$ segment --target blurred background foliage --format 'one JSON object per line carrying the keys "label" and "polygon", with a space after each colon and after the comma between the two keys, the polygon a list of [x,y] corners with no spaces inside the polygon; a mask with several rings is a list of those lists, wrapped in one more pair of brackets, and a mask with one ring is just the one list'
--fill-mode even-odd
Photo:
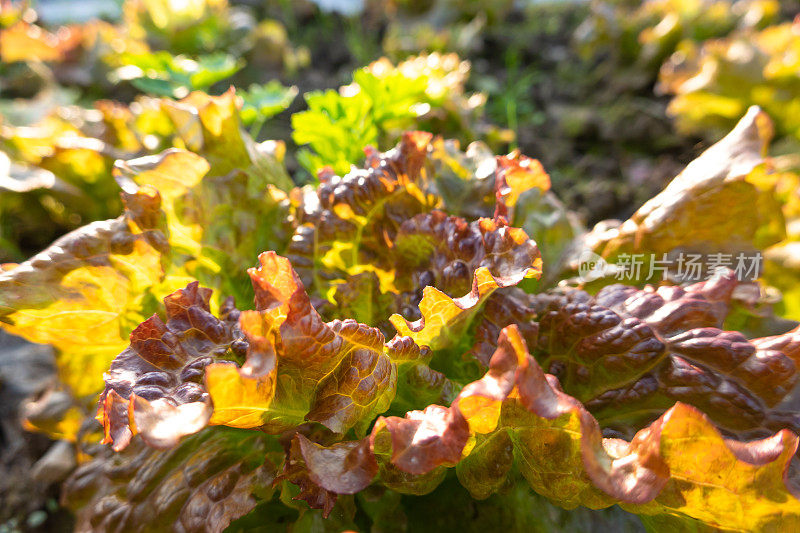
{"label": "blurred background foliage", "polygon": [[242,88],[241,120],[254,136],[289,143],[287,166],[299,183],[312,181],[323,165],[342,173],[361,159],[364,144],[386,149],[395,144],[401,130],[423,128],[467,144],[481,139],[496,153],[515,148],[542,161],[562,199],[590,225],[605,218],[626,218],[638,204],[655,194],[683,165],[727,131],[751,104],[759,104],[776,120],[776,153],[790,153],[800,141],[800,35],[794,18],[800,10],[797,2],[772,0],[590,0],[473,2],[392,0],[316,1],[137,0],[80,2],[49,0],[32,3],[3,0],[0,21],[0,140],[3,195],[0,201],[0,261],[19,261],[66,232],[90,221],[114,216],[120,208],[110,170],[115,159],[154,153],[175,143],[158,98],[180,99],[196,89],[219,95],[232,84]]}

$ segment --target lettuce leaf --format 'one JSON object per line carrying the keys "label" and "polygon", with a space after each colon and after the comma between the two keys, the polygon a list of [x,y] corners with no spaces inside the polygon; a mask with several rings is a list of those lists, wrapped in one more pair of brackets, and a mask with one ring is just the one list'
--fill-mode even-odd
{"label": "lettuce leaf", "polygon": [[[602,439],[598,423],[578,401],[561,391],[557,379],[544,373],[527,351],[524,341],[513,325],[503,330],[487,376],[463,390],[456,402],[474,433],[491,435],[472,449],[481,457],[465,464],[459,476],[480,495],[485,495],[484,478],[489,486],[497,486],[497,469],[481,470],[480,466],[508,455],[506,438],[493,436],[497,432],[507,432],[520,470],[535,490],[562,505],[571,506],[579,504],[595,508],[605,507],[619,501],[627,511],[651,515],[661,514],[686,515],[724,529],[755,529],[774,526],[797,518],[799,502],[787,486],[784,476],[797,447],[797,437],[788,430],[781,430],[772,437],[747,443],[724,438],[698,410],[679,402],[649,426],[639,431],[632,440]],[[749,513],[732,513],[731,508],[746,504]],[[719,468],[707,469],[707,464],[716,464]]]}
{"label": "lettuce leaf", "polygon": [[0,314],[4,329],[32,341],[51,344],[58,349],[57,363],[62,382],[79,398],[97,392],[102,386],[101,376],[111,360],[127,343],[127,334],[153,309],[149,302],[152,287],[157,287],[164,277],[163,253],[169,250],[160,211],[161,198],[156,190],[148,187],[132,193],[122,193],[127,209],[118,219],[94,223],[62,237],[46,250],[27,261],[0,274]]}
{"label": "lettuce leaf", "polygon": [[254,389],[255,394],[246,398],[243,405],[227,393],[237,389],[218,377],[218,373],[224,371],[230,374],[230,367],[213,366],[207,370],[206,383],[217,413],[231,411],[231,415],[215,414],[214,423],[241,425],[240,417],[251,409],[260,413],[258,418],[248,418],[247,427],[264,426],[267,431],[280,432],[309,420],[319,422],[334,432],[343,433],[355,426],[363,432],[374,414],[385,411],[394,395],[396,384],[396,370],[384,345],[383,335],[377,330],[351,320],[324,322],[312,305],[302,283],[287,259],[268,251],[260,256],[260,267],[249,271],[256,294],[256,310],[243,313],[239,324],[250,342],[247,359],[239,374],[244,381],[258,379],[268,373],[275,373],[270,385]]}
{"label": "lettuce leaf", "polygon": [[134,434],[141,434],[143,441],[152,447],[167,448],[174,447],[182,436],[196,433],[208,423],[212,409],[209,395],[200,384],[206,367],[231,352],[242,350],[243,341],[238,326],[239,314],[230,298],[221,311],[221,320],[210,314],[209,302],[211,290],[199,288],[198,283],[194,282],[164,298],[167,322],[155,314],[136,328],[130,335],[130,346],[117,356],[104,376],[106,387],[100,398],[101,409],[98,417],[105,426],[105,443],[112,443],[116,451],[125,449]]}
{"label": "lettuce leaf", "polygon": [[227,428],[210,428],[188,438],[176,447],[166,450],[149,449],[137,436],[122,453],[96,452],[94,458],[78,467],[64,487],[61,502],[76,511],[76,529],[82,531],[111,531],[120,527],[158,529],[168,524],[185,531],[221,532],[235,519],[246,514],[256,506],[258,499],[269,499],[272,493],[272,482],[277,474],[276,466],[267,458],[280,459],[280,454],[265,437],[257,433]]}
{"label": "lettuce leaf", "polygon": [[[396,246],[410,258],[426,256],[432,241],[441,246],[438,250],[442,257],[433,252],[434,264],[441,264],[453,253],[463,253],[466,260],[456,257],[441,270],[441,280],[434,280],[437,286],[456,291],[464,287],[464,277],[473,272],[470,292],[455,300],[431,285],[425,286],[419,306],[421,318],[412,324],[397,314],[389,318],[400,335],[410,336],[417,344],[428,346],[433,350],[439,350],[457,343],[486,299],[497,289],[514,285],[523,279],[541,276],[541,260],[535,244],[522,230],[506,226],[504,220],[480,219],[468,229],[462,221],[447,218],[439,211],[425,217],[412,220],[416,228],[404,226],[396,241]],[[405,228],[406,234],[416,234],[413,239],[402,234]],[[458,243],[456,248],[450,243]]]}
{"label": "lettuce leaf", "polygon": [[[649,253],[658,261],[669,253],[688,252],[741,254],[754,252],[776,243],[785,237],[785,223],[780,205],[771,187],[760,186],[760,176],[770,165],[764,156],[772,133],[771,120],[757,107],[751,107],[731,132],[696,159],[659,194],[640,207],[632,217],[615,228],[590,234],[583,239],[586,246],[610,262],[621,256],[641,253],[647,262],[638,277],[644,282],[649,275]],[[727,210],[718,209],[719,204],[729,206]]]}

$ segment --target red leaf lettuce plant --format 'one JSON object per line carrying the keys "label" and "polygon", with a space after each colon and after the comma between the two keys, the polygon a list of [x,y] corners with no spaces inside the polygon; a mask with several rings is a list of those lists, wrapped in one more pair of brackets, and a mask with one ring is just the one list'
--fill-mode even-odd
{"label": "red leaf lettuce plant", "polygon": [[[426,526],[435,527],[444,516],[469,531],[481,524],[523,529],[545,524],[534,509],[545,507],[565,526],[591,509],[622,508],[591,518],[630,528],[635,514],[648,526],[757,530],[800,529],[800,504],[793,479],[800,421],[793,403],[800,359],[800,328],[767,315],[756,283],[739,281],[730,269],[693,283],[637,278],[622,286],[602,277],[588,282],[573,277],[570,247],[579,228],[549,190],[549,178],[539,163],[517,153],[495,158],[478,143],[466,149],[423,132],[406,133],[397,147],[383,154],[368,148],[365,163],[342,176],[323,168],[318,185],[292,189],[277,154],[243,135],[229,94],[215,99],[194,95],[174,107],[192,129],[195,151],[171,149],[157,156],[116,164],[126,212],[115,220],[92,224],[60,239],[42,253],[0,275],[0,319],[7,330],[58,347],[63,389],[75,398],[71,413],[50,423],[78,443],[84,461],[64,486],[63,501],[75,510],[80,531],[216,531],[254,527],[298,530],[401,530],[419,525],[419,509],[427,509]],[[770,203],[770,190],[754,177],[771,171],[766,149],[768,119],[753,109],[736,128],[626,222],[579,236],[578,242],[611,262],[625,253],[671,253],[677,250],[753,251],[783,239],[783,214]],[[98,414],[107,447],[92,444],[91,422],[78,429],[82,413],[92,408],[103,376]],[[551,504],[574,511],[554,515]]]}

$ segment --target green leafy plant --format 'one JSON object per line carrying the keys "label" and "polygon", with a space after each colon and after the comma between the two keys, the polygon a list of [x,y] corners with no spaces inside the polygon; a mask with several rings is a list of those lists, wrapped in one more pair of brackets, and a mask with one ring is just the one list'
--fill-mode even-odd
{"label": "green leafy plant", "polygon": [[194,90],[207,91],[213,84],[231,76],[243,66],[241,62],[237,62],[232,56],[222,53],[200,56],[195,60],[182,56],[174,56],[165,51],[123,56],[122,61],[127,65],[117,71],[116,77],[121,80],[129,80],[136,87],[146,93],[159,96],[182,98]]}
{"label": "green leafy plant", "polygon": [[[205,153],[207,148],[198,131],[182,129],[195,126],[204,120],[209,124],[215,108],[223,108],[221,122],[231,121],[230,113],[239,113],[255,133],[269,118],[289,107],[297,88],[286,88],[276,81],[263,86],[252,86],[250,92],[228,93],[221,97],[225,104],[209,104],[218,100],[197,92],[180,101],[139,96],[130,106],[110,101],[97,101],[93,110],[71,108],[71,114],[53,112],[30,126],[4,126],[0,134],[0,146],[9,163],[1,169],[5,178],[0,182],[0,235],[9,242],[0,253],[0,261],[21,260],[33,250],[43,248],[57,236],[91,221],[104,219],[120,212],[119,189],[111,174],[116,160],[157,153],[169,147],[180,147]],[[239,145],[229,156],[236,160],[244,149]],[[283,151],[282,143],[273,143],[272,150]],[[240,106],[236,101],[237,97],[243,99]],[[197,112],[202,118],[192,117]]]}
{"label": "green leafy plant", "polygon": [[247,91],[237,91],[243,101],[240,115],[243,125],[251,127],[250,132],[253,139],[257,137],[266,120],[288,108],[297,96],[298,90],[296,86],[286,87],[276,80],[263,85],[252,84]]}
{"label": "green leafy plant", "polygon": [[415,126],[424,129],[432,120],[437,125],[436,130],[444,133],[451,130],[468,135],[478,109],[484,104],[481,95],[465,96],[463,87],[470,64],[460,61],[456,55],[424,54],[409,59],[395,67],[385,58],[355,72],[352,84],[340,88],[338,92],[333,90],[304,94],[308,109],[292,115],[293,140],[299,145],[309,145],[298,153],[298,161],[313,175],[326,165],[342,175],[363,158],[362,147],[370,145],[387,148],[399,139],[400,132]]}
{"label": "green leafy plant", "polygon": [[308,144],[312,150],[301,151],[298,155],[301,164],[314,175],[318,169],[328,165],[338,172],[345,173],[349,166],[362,158],[361,147],[378,143],[379,138],[385,138],[392,126],[401,129],[410,126],[417,114],[412,106],[423,102],[425,85],[422,80],[410,81],[401,78],[399,74],[392,79],[380,78],[365,70],[354,72],[354,84],[338,92],[334,90],[308,93],[304,96],[309,109],[292,116],[293,138],[297,144]]}
{"label": "green leafy plant", "polygon": [[[728,136],[699,157],[661,193],[613,231],[582,234],[550,192],[550,178],[539,163],[518,153],[496,157],[480,143],[459,151],[458,145],[419,131],[403,134],[399,145],[385,152],[367,147],[364,165],[342,175],[323,169],[318,185],[294,188],[272,143],[255,144],[243,131],[232,91],[218,98],[196,93],[164,107],[188,147],[119,163],[115,171],[126,210],[121,217],[76,230],[33,258],[0,274],[0,321],[8,331],[57,346],[62,388],[75,398],[72,410],[40,429],[75,439],[86,459],[65,484],[63,501],[76,512],[78,530],[171,527],[187,531],[245,530],[249,527],[365,530],[420,524],[420,514],[457,500],[501,524],[531,525],[533,507],[567,524],[586,519],[635,529],[638,519],[653,527],[711,527],[726,530],[791,529],[800,523],[800,502],[792,490],[799,427],[789,399],[798,379],[800,332],[796,323],[762,324],[746,335],[727,327],[757,308],[747,289],[757,286],[724,269],[696,283],[632,277],[627,284],[572,279],[571,244],[575,238],[612,264],[626,253],[670,253],[703,245],[717,251],[760,250],[784,239],[786,202],[772,160],[765,158],[769,119],[754,107]],[[91,430],[78,428],[99,393],[104,448]],[[444,527],[475,530],[471,513],[436,514]],[[743,213],[720,212],[720,205],[742,207]]]}

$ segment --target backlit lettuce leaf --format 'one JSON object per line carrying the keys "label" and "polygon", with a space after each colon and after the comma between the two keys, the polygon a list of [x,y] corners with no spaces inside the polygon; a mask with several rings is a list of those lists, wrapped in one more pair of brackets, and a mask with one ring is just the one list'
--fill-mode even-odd
{"label": "backlit lettuce leaf", "polygon": [[102,387],[102,374],[110,362],[127,344],[127,336],[153,309],[151,288],[158,286],[164,276],[163,254],[168,250],[160,209],[160,197],[157,191],[148,187],[131,194],[122,194],[126,204],[125,214],[114,220],[94,223],[64,236],[44,251],[27,261],[0,274],[0,313],[4,329],[35,342],[51,344],[58,349],[57,363],[62,382],[78,397],[94,394]]}
{"label": "backlit lettuce leaf", "polygon": [[[785,235],[785,224],[780,205],[772,189],[759,187],[759,177],[768,163],[764,158],[772,127],[768,118],[758,107],[752,107],[729,134],[698,157],[658,195],[647,202],[629,219],[616,228],[600,233],[591,234],[585,238],[585,245],[604,258],[611,261],[623,254],[643,253],[646,264],[640,277],[647,278],[650,253],[659,261],[664,254],[679,252],[725,253],[734,254],[752,252],[779,242]],[[719,205],[726,205],[727,209],[719,209]]]}
{"label": "backlit lettuce leaf", "polygon": [[380,331],[352,320],[324,322],[313,307],[301,281],[288,260],[271,252],[260,255],[260,266],[249,271],[256,294],[256,310],[243,313],[239,323],[250,344],[246,361],[239,374],[243,380],[255,380],[274,372],[274,379],[268,384],[248,389],[253,393],[243,398],[232,396],[237,388],[219,377],[220,371],[232,375],[230,367],[215,365],[207,370],[206,383],[216,412],[212,422],[247,427],[264,426],[269,432],[281,432],[302,423],[306,420],[318,422],[337,433],[343,433],[354,427],[363,432],[375,414],[385,411],[394,396],[396,384],[396,369]]}
{"label": "backlit lettuce leaf", "polygon": [[[72,107],[66,112],[54,110],[32,124],[21,126],[4,125],[0,134],[0,144],[13,162],[28,167],[37,167],[52,174],[56,178],[77,192],[79,196],[70,198],[61,193],[48,200],[44,197],[25,194],[26,203],[39,204],[52,224],[57,227],[72,229],[92,221],[113,217],[120,213],[119,189],[109,175],[115,159],[132,157],[135,151],[128,151],[128,146],[112,144],[119,139],[104,135],[107,131],[103,122],[89,119],[95,111]],[[27,191],[13,191],[21,195]],[[13,192],[9,191],[5,195],[11,196]]]}
{"label": "backlit lettuce leaf", "polygon": [[275,434],[309,421],[319,422],[338,434],[355,427],[363,432],[376,414],[386,410],[395,394],[396,366],[391,357],[408,358],[410,347],[396,343],[385,346],[382,333],[352,320],[325,323],[316,312],[288,260],[271,252],[260,255],[260,267],[249,271],[256,294],[256,311],[237,312],[230,299],[220,310],[220,320],[209,312],[210,291],[193,284],[166,297],[167,323],[155,316],[142,323],[131,335],[131,346],[117,357],[106,376],[106,387],[98,417],[105,426],[107,442],[113,442],[116,449],[124,448],[136,432],[151,446],[170,447],[183,435],[196,432],[208,423],[243,428],[261,427]]}
{"label": "backlit lettuce leaf", "polygon": [[404,418],[396,417],[379,418],[374,426],[371,437],[373,449],[378,453],[390,451],[392,464],[404,471],[414,475],[425,474],[443,464],[454,464],[458,462],[469,435],[469,425],[458,408],[447,408],[436,405],[431,405],[423,411],[410,411]]}
{"label": "backlit lettuce leaf", "polygon": [[234,296],[237,302],[246,302],[253,297],[244,270],[257,254],[268,249],[283,249],[288,236],[283,227],[288,208],[285,192],[291,184],[280,159],[280,147],[274,144],[257,145],[245,134],[241,133],[234,92],[230,91],[219,97],[210,97],[201,93],[194,93],[181,102],[162,102],[166,113],[170,115],[185,145],[192,151],[170,149],[158,155],[118,163],[115,170],[117,178],[123,186],[132,189],[146,185],[156,187],[161,193],[174,255],[175,274],[188,274],[207,286],[216,288],[227,296]]}
{"label": "backlit lettuce leaf", "polygon": [[[508,189],[517,194],[536,188],[549,186],[549,180],[538,163],[517,154],[500,159],[519,171],[499,171],[495,159],[473,144],[466,155],[423,132],[413,132],[405,135],[397,148],[383,154],[368,148],[365,169],[354,169],[343,178],[324,171],[320,175],[321,183],[316,191],[306,189],[293,192],[295,232],[287,252],[311,293],[334,304],[321,312],[347,318],[345,312],[366,313],[387,334],[386,312],[400,312],[413,321],[421,318],[418,309],[425,286],[432,286],[454,297],[470,291],[475,273],[482,266],[489,266],[499,278],[524,263],[535,270],[535,244],[520,231],[499,220],[493,221],[484,217],[472,222],[436,210],[439,206],[470,214],[492,216],[495,210],[494,191],[495,175],[513,174]],[[459,186],[470,192],[465,196],[456,193]],[[349,302],[358,302],[358,311]],[[510,284],[511,277],[500,285]]]}
{"label": "backlit lettuce leaf", "polygon": [[[797,384],[798,338],[796,329],[777,336],[749,339],[739,332],[720,330],[728,311],[731,294],[736,285],[732,271],[684,288],[667,286],[638,289],[617,285],[607,286],[593,298],[576,289],[555,298],[567,297],[555,308],[569,309],[573,318],[561,319],[551,310],[541,317],[539,342],[535,352],[537,359],[560,378],[566,391],[579,397],[602,423],[628,435],[679,400],[699,408],[718,426],[741,436],[757,436],[783,428],[798,429],[797,419],[780,404]],[[557,361],[559,352],[566,353],[556,346],[570,346],[571,338],[575,356],[594,354],[581,363],[574,359]],[[601,392],[588,393],[585,388],[595,379],[609,387],[617,378],[627,382]],[[603,378],[594,378],[590,367],[609,374]],[[586,364],[599,356],[604,362],[603,366]],[[626,350],[626,343],[637,348]]]}
{"label": "backlit lettuce leaf", "polygon": [[[323,298],[348,276],[356,274],[386,254],[387,244],[393,241],[402,223],[418,214],[426,213],[438,205],[439,199],[425,191],[422,172],[431,136],[424,132],[405,133],[399,146],[383,155],[370,148],[365,169],[354,169],[342,178],[330,172],[321,173],[319,187],[315,190],[298,190],[294,217],[296,228],[287,252],[305,285],[314,293]],[[380,279],[382,272],[376,271]]]}
{"label": "backlit lettuce leaf", "polygon": [[[195,153],[173,148],[158,155],[118,162],[116,172],[127,212],[117,220],[93,223],[62,238],[38,256],[17,267],[5,267],[1,305],[4,327],[33,341],[53,344],[59,351],[58,363],[65,384],[79,400],[103,390],[100,377],[112,358],[128,345],[128,335],[159,307],[158,300],[195,279],[216,289],[211,307],[216,310],[228,295],[245,302],[253,296],[245,269],[263,249],[283,249],[288,233],[279,229],[286,215],[286,195],[277,187],[291,185],[281,162],[282,147],[276,143],[256,145],[240,130],[233,92],[217,98],[196,96],[179,104],[184,121],[175,125],[197,130],[194,148],[206,154],[206,142],[215,147],[224,141],[239,145],[244,156],[235,160],[236,150],[230,150],[224,158],[211,152],[212,163]],[[109,143],[136,146],[139,130],[133,127],[137,120],[154,120],[158,111],[143,104],[136,115],[118,105],[100,105],[102,130]],[[21,141],[24,128],[15,129],[18,149],[34,159],[68,152],[94,153],[104,161],[112,154],[100,154],[96,146],[65,145],[67,139],[88,139],[106,147],[103,140],[89,139],[63,121],[54,129],[55,146],[47,136],[40,144]],[[192,139],[189,131],[180,130],[181,138]],[[73,161],[75,169],[92,165]],[[105,169],[104,179],[113,184]]]}
{"label": "backlit lettuce leaf", "polygon": [[323,510],[323,517],[327,518],[333,508],[339,494],[355,494],[367,487],[378,472],[378,465],[374,456],[370,450],[370,440],[366,438],[360,440],[337,443],[327,447],[314,443],[301,433],[297,433],[291,441],[289,453],[284,464],[284,469],[278,479],[284,479],[300,487],[301,492],[292,498],[306,500],[310,507]]}
{"label": "backlit lettuce leaf", "polygon": [[642,290],[622,285],[612,285],[604,288],[593,298],[584,291],[567,289],[536,295],[532,301],[538,312],[539,332],[535,354],[540,364],[558,377],[567,391],[582,401],[586,401],[607,390],[636,379],[659,363],[668,354],[667,335],[678,335],[693,328],[720,326],[727,310],[727,301],[736,283],[732,271],[684,289],[677,287],[646,287]]}
{"label": "backlit lettuce leaf", "polygon": [[[435,285],[450,285],[454,291],[462,287],[472,270],[471,288],[467,294],[454,299],[434,286],[426,285],[419,306],[421,318],[412,323],[398,315],[393,315],[390,319],[400,335],[410,336],[417,344],[429,346],[433,350],[440,350],[458,343],[485,301],[497,289],[515,285],[525,278],[538,278],[541,274],[541,258],[534,242],[520,229],[506,226],[503,220],[480,219],[468,229],[462,220],[461,234],[470,234],[458,244],[467,250],[447,246],[448,240],[444,239],[437,241],[454,254],[469,250],[468,243],[473,242],[474,256],[468,258],[472,265],[460,259],[442,269],[443,279]],[[448,235],[458,235],[459,221],[450,219],[436,223],[437,216],[434,212],[426,219],[420,219],[418,227],[407,229],[409,237],[398,236],[398,246],[407,238],[409,250],[415,248],[417,254],[424,256],[430,245],[424,247],[425,241],[437,243],[430,237],[448,223],[454,225],[452,230],[447,231]],[[450,254],[441,253],[444,259]]]}
{"label": "backlit lettuce leaf", "polygon": [[233,170],[262,173],[261,178],[286,190],[291,186],[291,181],[283,168],[273,155],[265,152],[266,145],[259,145],[242,130],[239,115],[240,101],[236,95],[235,91],[232,87],[225,93],[216,97],[197,91],[178,101],[163,99],[161,103],[164,113],[168,116],[185,148],[202,156],[210,163],[212,176],[222,176]]}
{"label": "backlit lettuce leaf", "polygon": [[[797,436],[785,429],[761,441],[743,442],[724,438],[700,411],[679,402],[649,426],[638,432],[631,441],[601,438],[599,424],[578,401],[561,391],[556,378],[545,374],[527,351],[524,342],[514,326],[504,329],[489,371],[483,379],[462,391],[456,403],[474,431],[479,434],[508,432],[518,466],[535,491],[564,506],[584,505],[600,509],[619,501],[627,511],[649,515],[667,514],[697,518],[711,525],[725,529],[756,529],[788,524],[800,519],[800,503],[786,485],[785,474],[797,446]],[[459,477],[480,496],[497,483],[497,470],[479,470],[483,462],[491,463],[507,455],[508,449],[502,437],[494,437],[471,449],[484,457],[465,464]],[[733,513],[732,508],[748,508],[748,513]]]}
{"label": "backlit lettuce leaf", "polygon": [[[456,217],[449,217],[438,210],[429,214],[416,216],[402,225],[395,240],[395,263],[397,267],[394,283],[399,290],[401,308],[406,316],[420,317],[411,322],[399,314],[393,314],[389,318],[397,333],[432,351],[430,366],[414,365],[399,365],[399,379],[414,388],[401,389],[395,407],[419,409],[428,404],[420,403],[421,398],[437,401],[449,398],[455,387],[451,380],[462,384],[476,378],[481,370],[472,357],[462,355],[468,349],[473,326],[479,323],[484,304],[499,289],[509,288],[525,278],[537,278],[541,273],[541,260],[535,243],[519,228],[508,227],[503,218],[495,219],[482,218],[470,224]],[[464,295],[454,299],[451,295]]]}
{"label": "backlit lettuce leaf", "polygon": [[130,346],[117,356],[104,376],[106,387],[100,398],[100,410],[98,417],[105,427],[105,442],[112,443],[116,451],[126,448],[134,434],[141,434],[143,441],[152,447],[167,448],[174,447],[182,436],[195,433],[207,425],[212,409],[209,396],[201,384],[205,369],[215,361],[227,357],[235,357],[236,352],[242,353],[244,341],[238,326],[239,313],[229,298],[221,310],[220,320],[211,314],[209,306],[211,290],[199,288],[197,281],[165,297],[166,323],[156,313],[137,327],[130,335]]}

